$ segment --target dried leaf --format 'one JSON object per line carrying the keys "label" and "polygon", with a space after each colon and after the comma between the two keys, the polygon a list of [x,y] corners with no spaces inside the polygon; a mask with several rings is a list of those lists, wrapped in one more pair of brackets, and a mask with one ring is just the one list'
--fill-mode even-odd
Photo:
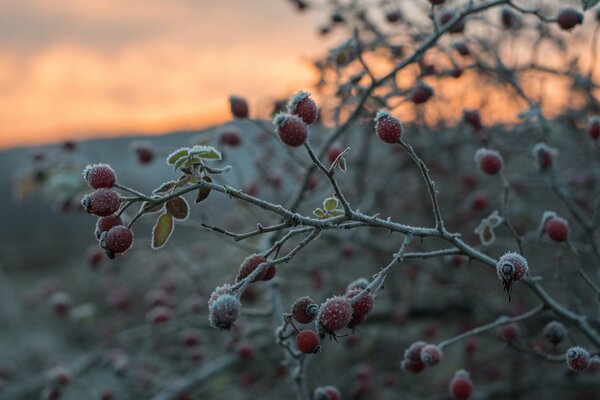
{"label": "dried leaf", "polygon": [[166,244],[170,237],[173,231],[174,226],[173,219],[170,214],[164,213],[159,216],[153,229],[152,236],[152,242],[151,247],[156,250],[162,247]]}
{"label": "dried leaf", "polygon": [[[207,188],[200,188],[198,191],[195,201],[195,205],[202,201],[206,199],[209,195],[211,191],[211,189]],[[207,182],[208,182],[212,183],[212,179],[208,176],[203,177],[203,179]]]}
{"label": "dried leaf", "polygon": [[166,202],[166,209],[167,213],[171,215],[174,218],[180,220],[185,220],[189,215],[189,206],[186,200],[182,197],[176,197]]}

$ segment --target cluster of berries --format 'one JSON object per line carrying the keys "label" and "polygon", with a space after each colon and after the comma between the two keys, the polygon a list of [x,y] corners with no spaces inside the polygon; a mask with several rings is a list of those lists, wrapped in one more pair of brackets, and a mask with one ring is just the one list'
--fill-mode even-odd
{"label": "cluster of berries", "polygon": [[401,364],[401,369],[414,373],[418,373],[423,371],[428,366],[434,366],[440,363],[443,358],[443,351],[437,346],[433,344],[428,344],[422,341],[418,341],[410,345],[408,349],[405,350],[403,360]]}
{"label": "cluster of berries", "polygon": [[88,165],[83,172],[84,178],[94,191],[86,195],[82,198],[81,203],[85,211],[99,217],[96,225],[96,229],[95,233],[100,245],[106,252],[109,258],[114,258],[115,254],[123,253],[129,249],[133,243],[133,233],[128,227],[123,224],[123,220],[116,214],[122,203],[122,198],[120,194],[113,189],[116,183],[116,175],[113,169],[109,165],[103,164]]}
{"label": "cluster of berries", "polygon": [[319,114],[319,110],[314,100],[310,97],[310,93],[304,91],[300,91],[291,97],[287,105],[287,112],[283,112],[279,113],[274,117],[273,122],[277,135],[283,143],[291,147],[297,147],[303,145],[306,141],[308,137],[308,130],[307,125],[314,123],[318,118]]}

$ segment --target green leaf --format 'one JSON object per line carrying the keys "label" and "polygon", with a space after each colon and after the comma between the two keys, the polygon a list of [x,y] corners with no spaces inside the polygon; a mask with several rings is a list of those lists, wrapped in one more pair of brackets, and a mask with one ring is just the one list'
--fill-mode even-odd
{"label": "green leaf", "polygon": [[313,211],[313,213],[314,215],[319,218],[322,219],[324,218],[326,214],[324,213],[326,212],[321,209],[322,208],[318,208]]}
{"label": "green leaf", "polygon": [[182,157],[178,159],[174,165],[174,170],[176,170],[180,168],[189,161],[188,157],[186,156],[187,157]]}
{"label": "green leaf", "polygon": [[600,0],[583,0],[581,1],[584,11],[589,9],[593,7],[598,4]]}
{"label": "green leaf", "polygon": [[177,161],[183,157],[186,157],[188,154],[189,148],[185,147],[186,148],[181,148],[176,150],[170,154],[167,158],[167,164],[170,165],[174,165]]}
{"label": "green leaf", "polygon": [[173,219],[170,214],[165,213],[161,214],[157,220],[152,232],[152,241],[151,245],[152,249],[159,249],[165,245],[169,239],[173,231],[174,226]]}
{"label": "green leaf", "polygon": [[340,170],[340,171],[345,173],[347,171],[347,167],[345,158],[342,156],[340,156],[338,160],[338,166]]}
{"label": "green leaf", "polygon": [[210,146],[198,146],[198,145],[191,148],[189,152],[190,155],[196,155],[204,159],[213,160],[221,160],[222,156],[220,152],[214,148]]}
{"label": "green leaf", "polygon": [[331,210],[329,213],[331,217],[333,217],[340,216],[345,214],[344,210],[340,209],[334,209],[336,210]]}
{"label": "green leaf", "polygon": [[167,201],[166,205],[166,209],[167,213],[171,215],[174,219],[183,220],[187,219],[189,215],[189,206],[187,202],[184,198],[179,196]]}
{"label": "green leaf", "polygon": [[335,209],[338,205],[338,199],[334,197],[328,197],[330,198],[326,198],[323,202],[324,209],[327,211],[331,211]]}

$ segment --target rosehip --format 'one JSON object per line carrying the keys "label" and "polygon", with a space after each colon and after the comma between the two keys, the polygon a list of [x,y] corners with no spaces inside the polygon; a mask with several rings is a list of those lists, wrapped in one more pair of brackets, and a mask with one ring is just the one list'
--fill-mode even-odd
{"label": "rosehip", "polygon": [[121,196],[113,190],[104,188],[100,188],[91,193],[84,196],[81,201],[82,206],[86,212],[102,217],[114,214],[120,207],[122,200]]}
{"label": "rosehip", "polygon": [[498,173],[502,169],[503,163],[503,158],[497,151],[481,148],[475,154],[475,160],[478,165],[483,172],[489,175],[493,175]]}
{"label": "rosehip", "polygon": [[123,225],[119,225],[112,228],[106,233],[106,236],[102,238],[101,243],[101,247],[115,254],[123,253],[129,249],[132,246],[134,239],[133,233],[130,229]]}
{"label": "rosehip", "polygon": [[215,288],[214,290],[209,297],[208,303],[209,307],[214,303],[214,301],[222,295],[233,295],[233,292],[231,288],[231,285],[227,284],[223,284],[225,285]]}
{"label": "rosehip", "polygon": [[123,225],[123,220],[119,217],[115,215],[109,215],[111,216],[102,217],[98,218],[96,225],[95,234],[98,239],[100,239],[101,234],[108,231],[112,228],[116,226]]}
{"label": "rosehip", "polygon": [[50,370],[49,375],[50,381],[54,384],[60,386],[65,386],[69,384],[72,379],[72,375],[71,371],[67,368],[63,366],[56,366]]}
{"label": "rosehip", "polygon": [[[444,28],[446,24],[448,24],[457,14],[454,9],[446,9],[441,11],[438,17],[439,24]],[[453,33],[462,33],[464,30],[465,24],[463,19],[454,23],[448,30],[448,32]]]}
{"label": "rosehip", "polygon": [[155,156],[155,152],[154,147],[150,142],[144,141],[140,141],[132,144],[133,149],[137,157],[139,163],[145,165],[150,163],[154,160]]}
{"label": "rosehip", "polygon": [[[252,254],[245,259],[240,266],[239,272],[236,278],[238,282],[250,275],[259,265],[268,261],[267,258],[260,254]],[[267,270],[275,266],[271,266],[264,270],[256,276],[253,282],[264,280],[265,275],[267,274]]]}
{"label": "rosehip", "polygon": [[365,278],[358,278],[350,283],[346,288],[347,293],[352,291],[356,289],[358,289],[362,290],[367,288],[369,284],[369,281]]}
{"label": "rosehip", "polygon": [[303,120],[299,116],[284,113],[280,113],[275,116],[273,122],[276,128],[276,132],[283,143],[291,147],[296,147],[300,146],[306,142],[308,135],[307,127]]}
{"label": "rosehip", "polygon": [[89,185],[94,189],[105,188],[109,188],[113,187],[116,181],[116,176],[114,171],[109,165],[105,164],[95,164],[93,165],[89,165],[84,168],[83,173],[84,178]]}
{"label": "rosehip", "polygon": [[147,322],[156,325],[160,325],[168,322],[171,318],[172,313],[170,308],[163,306],[157,306],[150,310],[147,314],[146,318]]}
{"label": "rosehip", "polygon": [[549,235],[547,236],[555,242],[565,242],[568,238],[569,228],[568,221],[562,217],[554,216],[546,220],[544,224],[544,232]]}
{"label": "rosehip", "polygon": [[401,365],[401,368],[407,371],[414,373],[418,373],[422,371],[426,368],[426,364],[421,360],[420,353],[423,348],[427,345],[425,342],[420,341],[412,343],[410,347],[404,351],[404,358]]}
{"label": "rosehip", "polygon": [[[352,329],[364,323],[366,319],[368,314],[371,310],[373,308],[374,302],[373,298],[370,294],[366,294],[357,301],[352,304],[352,317],[347,326]],[[362,292],[362,289],[357,288],[345,294],[351,300]]]}
{"label": "rosehip", "polygon": [[227,330],[231,329],[232,326],[239,316],[241,307],[240,301],[232,295],[228,294],[222,294],[213,301],[209,306],[209,319],[211,326]]}
{"label": "rosehip", "polygon": [[99,265],[103,258],[103,252],[95,245],[91,245],[88,249],[86,253],[87,262],[89,263],[92,268],[95,268]]}
{"label": "rosehip", "polygon": [[192,329],[186,329],[181,333],[180,337],[181,337],[182,344],[188,347],[192,347],[195,346],[200,343],[200,334],[198,330]]}
{"label": "rosehip", "polygon": [[349,299],[347,297],[335,296],[334,297],[327,299],[320,307],[317,317],[319,327],[322,327],[325,332],[330,334],[347,326],[352,318],[352,306]]}
{"label": "rosehip", "polygon": [[67,293],[63,292],[56,292],[51,296],[50,301],[53,309],[56,315],[65,317],[69,313],[71,306],[71,297]]}
{"label": "rosehip", "polygon": [[296,337],[296,346],[299,351],[305,354],[312,354],[316,353],[320,351],[320,339],[316,332],[312,330],[301,330]]}
{"label": "rosehip", "polygon": [[504,290],[508,292],[510,297],[511,286],[513,282],[519,281],[528,272],[528,264],[526,259],[522,256],[513,252],[507,252],[498,261],[496,266],[497,274],[503,285]]}
{"label": "rosehip", "polygon": [[566,353],[566,361],[568,366],[571,371],[576,372],[582,372],[588,369],[590,362],[590,355],[588,351],[582,347],[576,346],[568,349]]}
{"label": "rosehip", "polygon": [[465,109],[464,111],[463,109],[463,120],[467,123],[472,126],[472,127],[475,131],[479,131],[482,129],[482,125],[481,118],[479,110],[469,110]]}
{"label": "rosehip", "polygon": [[318,311],[318,307],[312,299],[308,297],[300,297],[294,301],[291,308],[291,312],[292,316],[297,322],[305,324],[312,322],[315,318]]}
{"label": "rosehip", "polygon": [[333,386],[324,386],[322,387],[317,387],[314,392],[314,400],[341,400],[342,398],[341,393],[337,387]]}
{"label": "rosehip", "polygon": [[305,91],[299,91],[292,97],[287,105],[288,112],[299,117],[303,120],[305,124],[310,124],[314,122],[318,119],[319,111],[317,106],[314,100],[310,97],[310,93]]}
{"label": "rosehip", "polygon": [[383,141],[387,143],[393,144],[398,142],[402,136],[403,130],[403,126],[399,120],[388,113],[379,111],[375,118],[375,132],[378,137]]}
{"label": "rosehip", "polygon": [[548,169],[552,166],[554,157],[556,155],[556,151],[544,143],[538,143],[533,147],[532,152],[536,162],[537,167],[540,171],[544,171]]}
{"label": "rosehip", "polygon": [[241,139],[239,134],[240,133],[233,129],[229,129],[221,133],[221,135],[220,140],[222,144],[228,145],[232,147],[236,147],[240,145],[241,143]]}
{"label": "rosehip", "polygon": [[452,399],[459,400],[465,400],[470,398],[472,392],[473,386],[470,376],[468,372],[464,370],[460,370],[455,373],[453,378],[450,383],[449,388],[450,395]]}
{"label": "rosehip", "polygon": [[333,163],[342,152],[343,151],[340,147],[334,146],[333,146],[329,148],[327,152],[327,158],[330,164]]}
{"label": "rosehip", "polygon": [[559,11],[557,18],[557,22],[561,29],[565,30],[569,30],[579,24],[582,24],[584,18],[582,13],[577,10],[573,8],[564,8]]}
{"label": "rosehip", "polygon": [[564,325],[558,321],[551,321],[543,328],[543,337],[547,340],[552,344],[556,346],[563,341],[566,335],[566,329]]}
{"label": "rosehip", "polygon": [[513,322],[505,325],[500,326],[498,329],[498,333],[500,340],[510,343],[518,339],[521,333],[521,330],[518,324]]}
{"label": "rosehip", "polygon": [[410,98],[414,104],[421,104],[425,103],[433,96],[434,92],[432,87],[420,81],[411,91]]}
{"label": "rosehip", "polygon": [[255,355],[255,351],[254,346],[251,342],[247,341],[243,341],[238,344],[237,348],[237,352],[240,359],[248,361],[253,359]]}
{"label": "rosehip", "polygon": [[427,366],[434,366],[440,363],[443,358],[443,353],[441,349],[437,346],[432,344],[430,344],[423,347],[420,352],[420,358],[423,363]]}
{"label": "rosehip", "polygon": [[229,100],[230,104],[231,113],[232,113],[234,117],[241,118],[247,118],[249,114],[249,108],[247,102],[244,98],[236,96],[230,96]]}

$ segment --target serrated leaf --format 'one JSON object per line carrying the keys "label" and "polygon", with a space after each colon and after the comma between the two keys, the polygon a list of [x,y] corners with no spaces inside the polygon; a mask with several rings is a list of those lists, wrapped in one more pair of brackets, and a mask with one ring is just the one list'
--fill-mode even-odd
{"label": "serrated leaf", "polygon": [[345,214],[344,210],[340,209],[334,209],[336,210],[331,210],[329,213],[331,217],[333,217],[340,216]]}
{"label": "serrated leaf", "polygon": [[162,210],[165,204],[163,203],[156,204],[150,205],[152,203],[146,202],[142,203],[142,204],[140,209],[143,210],[147,207],[146,212],[150,213],[154,213]]}
{"label": "serrated leaf", "polygon": [[222,160],[222,155],[219,151],[214,148],[210,146],[194,146],[189,152],[190,155],[196,155],[204,159],[213,160]]}
{"label": "serrated leaf", "polygon": [[174,226],[173,219],[170,214],[165,213],[161,214],[157,220],[152,232],[152,241],[151,245],[152,249],[158,249],[162,247],[166,244],[170,237],[173,231]]}
{"label": "serrated leaf", "polygon": [[320,208],[318,208],[314,210],[313,213],[315,216],[321,219],[325,217],[325,211],[324,211]]}
{"label": "serrated leaf", "polygon": [[174,218],[180,220],[185,220],[189,215],[189,206],[186,200],[182,197],[176,197],[166,202],[166,211]]}
{"label": "serrated leaf", "polygon": [[181,148],[176,150],[170,154],[167,158],[167,164],[169,165],[173,165],[180,159],[188,155],[189,148],[185,147],[186,148]]}
{"label": "serrated leaf", "polygon": [[168,191],[173,188],[176,184],[176,182],[171,180],[163,183],[158,188],[154,189],[152,193],[164,193]]}
{"label": "serrated leaf", "polygon": [[[198,191],[195,201],[195,205],[202,201],[206,199],[209,195],[212,189],[208,188],[199,188]],[[212,182],[212,179],[208,176],[206,176],[202,178],[207,182]]]}
{"label": "serrated leaf", "polygon": [[328,197],[330,198],[326,198],[323,202],[324,209],[327,211],[331,211],[337,208],[338,204],[338,199],[334,197]]}
{"label": "serrated leaf", "polygon": [[185,164],[189,164],[189,160],[187,156],[185,157],[179,158],[174,165],[174,170],[176,170],[180,168]]}
{"label": "serrated leaf", "polygon": [[585,11],[593,7],[598,4],[600,0],[583,0],[581,1],[584,11]]}

